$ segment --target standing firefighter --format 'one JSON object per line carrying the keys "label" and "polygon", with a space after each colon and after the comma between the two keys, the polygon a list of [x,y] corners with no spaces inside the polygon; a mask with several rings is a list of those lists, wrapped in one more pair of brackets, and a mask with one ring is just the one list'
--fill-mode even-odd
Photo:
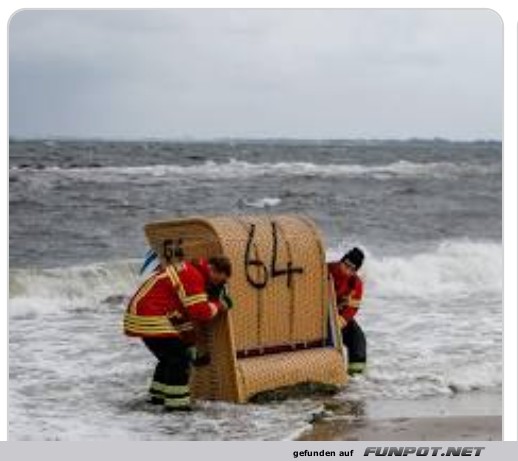
{"label": "standing firefighter", "polygon": [[363,263],[364,257],[364,253],[360,249],[355,247],[344,255],[338,262],[329,263],[328,266],[329,273],[333,281],[339,315],[339,319],[343,342],[347,349],[349,361],[349,373],[351,374],[363,372],[366,362],[366,341],[365,336],[361,328],[354,318],[358,311],[363,295],[363,282],[357,274]]}
{"label": "standing firefighter", "polygon": [[[222,295],[224,286],[231,274],[231,262],[226,256],[216,256],[207,261],[201,260],[194,264],[187,262],[160,267],[147,278],[130,300],[124,318],[124,330],[126,335],[140,337],[148,348],[158,360],[150,390],[152,403],[163,404],[167,410],[191,410],[190,400],[189,379],[191,365],[194,358],[192,352],[195,341],[195,323],[207,323],[216,317],[218,313],[232,307],[229,298]],[[207,296],[207,286],[214,292],[217,290],[218,296]]]}

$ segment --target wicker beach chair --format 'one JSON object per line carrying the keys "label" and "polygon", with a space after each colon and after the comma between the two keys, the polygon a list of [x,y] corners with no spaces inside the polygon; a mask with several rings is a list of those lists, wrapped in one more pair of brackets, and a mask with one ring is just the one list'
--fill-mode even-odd
{"label": "wicker beach chair", "polygon": [[165,262],[224,254],[232,260],[233,274],[227,286],[235,307],[210,325],[198,328],[198,347],[203,350],[209,359],[206,364],[195,368],[192,378],[192,392],[197,398],[245,402],[258,393],[282,387],[311,382],[342,386],[347,380],[345,357],[336,325],[336,308],[328,283],[323,246],[316,226],[307,217],[286,215],[230,216],[206,218],[198,217],[154,222],[145,226],[145,233],[152,247]]}

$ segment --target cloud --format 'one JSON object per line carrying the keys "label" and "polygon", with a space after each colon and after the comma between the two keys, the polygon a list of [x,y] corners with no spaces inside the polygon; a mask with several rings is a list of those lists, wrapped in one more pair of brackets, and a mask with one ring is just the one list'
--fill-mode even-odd
{"label": "cloud", "polygon": [[30,10],[18,13],[10,22],[10,132],[16,136],[143,137],[193,137],[198,138],[236,136],[340,137],[398,137],[501,138],[503,60],[502,55],[502,25],[498,16],[488,10],[200,10],[38,11]]}

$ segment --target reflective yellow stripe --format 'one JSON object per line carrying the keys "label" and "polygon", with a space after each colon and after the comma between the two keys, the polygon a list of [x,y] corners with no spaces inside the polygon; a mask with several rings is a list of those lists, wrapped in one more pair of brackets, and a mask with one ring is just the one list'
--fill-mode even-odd
{"label": "reflective yellow stripe", "polygon": [[131,323],[140,325],[153,326],[162,326],[173,327],[169,321],[166,316],[142,316],[134,315],[127,313],[124,317],[124,323]]}
{"label": "reflective yellow stripe", "polygon": [[162,392],[162,388],[163,384],[156,381],[154,381],[151,383],[150,390],[153,391]]}
{"label": "reflective yellow stripe", "polygon": [[364,362],[350,362],[348,365],[348,370],[350,373],[353,372],[359,372],[357,373],[363,372],[366,366],[366,363]]}
{"label": "reflective yellow stripe", "polygon": [[125,322],[124,324],[124,328],[129,331],[138,332],[136,331],[145,332],[157,332],[178,333],[187,331],[191,331],[193,328],[192,324],[186,324],[175,327],[167,327],[159,325],[154,326],[150,325],[142,325],[137,323]]}
{"label": "reflective yellow stripe", "polygon": [[178,408],[185,407],[189,406],[190,402],[190,396],[185,396],[187,397],[177,398],[166,398],[164,402],[166,407],[173,408]]}
{"label": "reflective yellow stripe", "polygon": [[184,299],[184,306],[186,307],[199,303],[207,302],[208,300],[207,295],[203,293],[204,294],[199,294],[190,296]]}
{"label": "reflective yellow stripe", "polygon": [[134,333],[170,333],[179,333],[179,331],[174,329],[170,329],[161,327],[152,327],[136,325],[129,324],[125,324],[124,326],[126,331],[130,331]]}
{"label": "reflective yellow stripe", "polygon": [[136,312],[138,302],[145,296],[154,285],[157,279],[155,277],[152,273],[150,276],[143,284],[139,289],[131,301],[130,305],[130,309],[129,309],[132,314],[135,314]]}
{"label": "reflective yellow stripe", "polygon": [[175,327],[169,327],[157,325],[155,326],[146,325],[142,325],[137,323],[125,322],[124,327],[129,330],[133,330],[148,331],[150,332],[155,331],[161,331],[174,333],[175,332],[181,332],[190,331],[193,329],[192,324],[182,325]]}
{"label": "reflective yellow stripe", "polygon": [[185,290],[181,281],[174,267],[172,266],[168,266],[166,270],[171,280],[174,287],[177,288],[180,299],[182,303],[183,304],[184,304],[186,297],[186,295]]}
{"label": "reflective yellow stripe", "polygon": [[154,400],[156,399],[160,399],[161,403],[163,403],[164,397],[162,393],[158,391],[151,389],[150,388],[149,393]]}
{"label": "reflective yellow stripe", "polygon": [[[165,324],[172,325],[167,315],[152,316],[144,315],[134,315],[129,313],[125,313],[124,320],[130,322],[142,324],[153,325],[160,324],[167,325]],[[190,322],[184,321],[186,322],[179,322],[177,325],[185,324]],[[171,318],[183,318],[173,315],[171,315]]]}
{"label": "reflective yellow stripe", "polygon": [[[185,308],[200,303],[207,302],[208,298],[206,293],[199,293],[188,296],[186,294],[185,289],[176,269],[172,266],[168,266],[166,270],[173,284],[178,290],[178,294],[182,303]],[[216,315],[214,312],[212,316]],[[181,271],[184,267],[182,266]],[[217,308],[216,311],[217,314]]]}
{"label": "reflective yellow stripe", "polygon": [[180,291],[180,296],[185,299],[185,289],[184,289],[182,281],[181,282],[180,277],[173,266],[168,266],[167,268],[167,272],[172,281],[174,286]]}
{"label": "reflective yellow stripe", "polygon": [[189,385],[168,385],[157,381],[153,381],[151,385],[150,389],[161,392],[167,393],[171,395],[171,396],[176,395],[183,397],[187,394],[189,394]]}
{"label": "reflective yellow stripe", "polygon": [[165,393],[167,398],[175,398],[175,396],[184,398],[185,397],[189,397],[189,386],[185,385],[170,385],[162,384],[161,387],[161,392]]}
{"label": "reflective yellow stripe", "polygon": [[199,294],[194,294],[187,297],[186,299],[187,301],[196,300],[199,302],[201,301],[205,301],[208,299],[206,293],[197,293]]}
{"label": "reflective yellow stripe", "polygon": [[149,333],[178,333],[184,331],[192,330],[193,327],[192,323],[188,322],[173,326],[166,316],[143,316],[133,315],[127,312],[124,317],[124,327],[126,331],[138,334]]}
{"label": "reflective yellow stripe", "polygon": [[132,333],[138,336],[143,335],[155,335],[162,334],[173,335],[177,335],[180,333],[176,330],[157,328],[152,328],[142,327],[130,325],[125,325],[124,328],[126,334]]}

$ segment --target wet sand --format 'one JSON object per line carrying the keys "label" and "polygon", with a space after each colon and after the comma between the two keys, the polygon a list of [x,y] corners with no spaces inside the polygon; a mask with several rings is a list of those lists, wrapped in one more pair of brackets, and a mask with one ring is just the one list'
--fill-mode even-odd
{"label": "wet sand", "polygon": [[454,416],[432,417],[420,417],[377,419],[341,417],[335,417],[314,421],[311,429],[301,434],[296,440],[334,441],[338,440],[351,441],[422,441],[426,440],[435,441],[460,441],[464,440],[493,441],[502,440],[502,416]]}

